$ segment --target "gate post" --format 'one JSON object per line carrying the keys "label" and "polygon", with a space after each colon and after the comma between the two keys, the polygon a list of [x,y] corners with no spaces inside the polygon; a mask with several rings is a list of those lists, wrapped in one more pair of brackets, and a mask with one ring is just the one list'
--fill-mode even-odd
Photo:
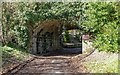
{"label": "gate post", "polygon": [[90,35],[88,34],[84,35],[82,35],[82,51],[85,52],[89,49],[92,48],[92,42],[90,42]]}

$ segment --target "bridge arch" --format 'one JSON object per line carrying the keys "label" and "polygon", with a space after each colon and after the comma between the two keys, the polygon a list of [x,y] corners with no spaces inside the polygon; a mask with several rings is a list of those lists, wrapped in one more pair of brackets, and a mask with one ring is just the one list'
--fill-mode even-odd
{"label": "bridge arch", "polygon": [[39,27],[36,27],[33,31],[32,41],[31,39],[32,43],[31,49],[30,49],[33,54],[37,54],[37,53],[41,54],[47,51],[52,50],[56,50],[64,48],[62,47],[60,41],[61,43],[61,38],[60,38],[62,33],[65,27],[67,29],[65,30],[74,29],[78,29],[80,28],[76,26],[66,22],[60,20],[56,20],[54,19],[52,20],[48,20],[44,21],[37,26]]}

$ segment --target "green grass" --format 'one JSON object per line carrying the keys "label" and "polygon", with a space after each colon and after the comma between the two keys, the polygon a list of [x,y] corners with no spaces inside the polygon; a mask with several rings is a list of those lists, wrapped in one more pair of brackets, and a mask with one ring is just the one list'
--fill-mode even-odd
{"label": "green grass", "polygon": [[0,49],[2,52],[2,61],[4,61],[8,60],[13,57],[14,58],[17,60],[23,60],[28,57],[29,53],[23,49],[14,47],[4,46],[5,47],[0,47]]}
{"label": "green grass", "polygon": [[[84,63],[85,66],[90,73],[118,73],[118,58],[117,57],[114,59],[107,59],[103,61],[99,61],[87,62]],[[120,60],[119,61],[120,63]]]}

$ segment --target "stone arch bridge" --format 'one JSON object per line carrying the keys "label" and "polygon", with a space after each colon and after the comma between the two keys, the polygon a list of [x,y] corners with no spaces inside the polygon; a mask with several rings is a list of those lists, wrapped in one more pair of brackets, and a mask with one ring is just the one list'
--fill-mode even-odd
{"label": "stone arch bridge", "polygon": [[30,52],[34,54],[40,54],[48,52],[46,51],[56,50],[63,49],[63,48],[62,44],[61,46],[62,40],[60,39],[64,37],[61,37],[62,33],[66,30],[68,30],[79,29],[79,28],[76,24],[72,23],[70,23],[63,21],[52,19],[54,20],[48,20],[44,21],[37,26],[33,31],[32,35],[32,39],[29,41],[31,41]]}

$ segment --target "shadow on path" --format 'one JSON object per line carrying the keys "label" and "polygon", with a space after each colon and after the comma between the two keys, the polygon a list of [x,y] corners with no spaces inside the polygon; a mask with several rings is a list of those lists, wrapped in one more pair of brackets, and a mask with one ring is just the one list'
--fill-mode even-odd
{"label": "shadow on path", "polygon": [[[43,56],[72,56],[80,54],[82,54],[82,48],[64,48],[60,50],[56,50],[46,53],[47,54],[43,54]],[[38,55],[39,57],[39,54]]]}

